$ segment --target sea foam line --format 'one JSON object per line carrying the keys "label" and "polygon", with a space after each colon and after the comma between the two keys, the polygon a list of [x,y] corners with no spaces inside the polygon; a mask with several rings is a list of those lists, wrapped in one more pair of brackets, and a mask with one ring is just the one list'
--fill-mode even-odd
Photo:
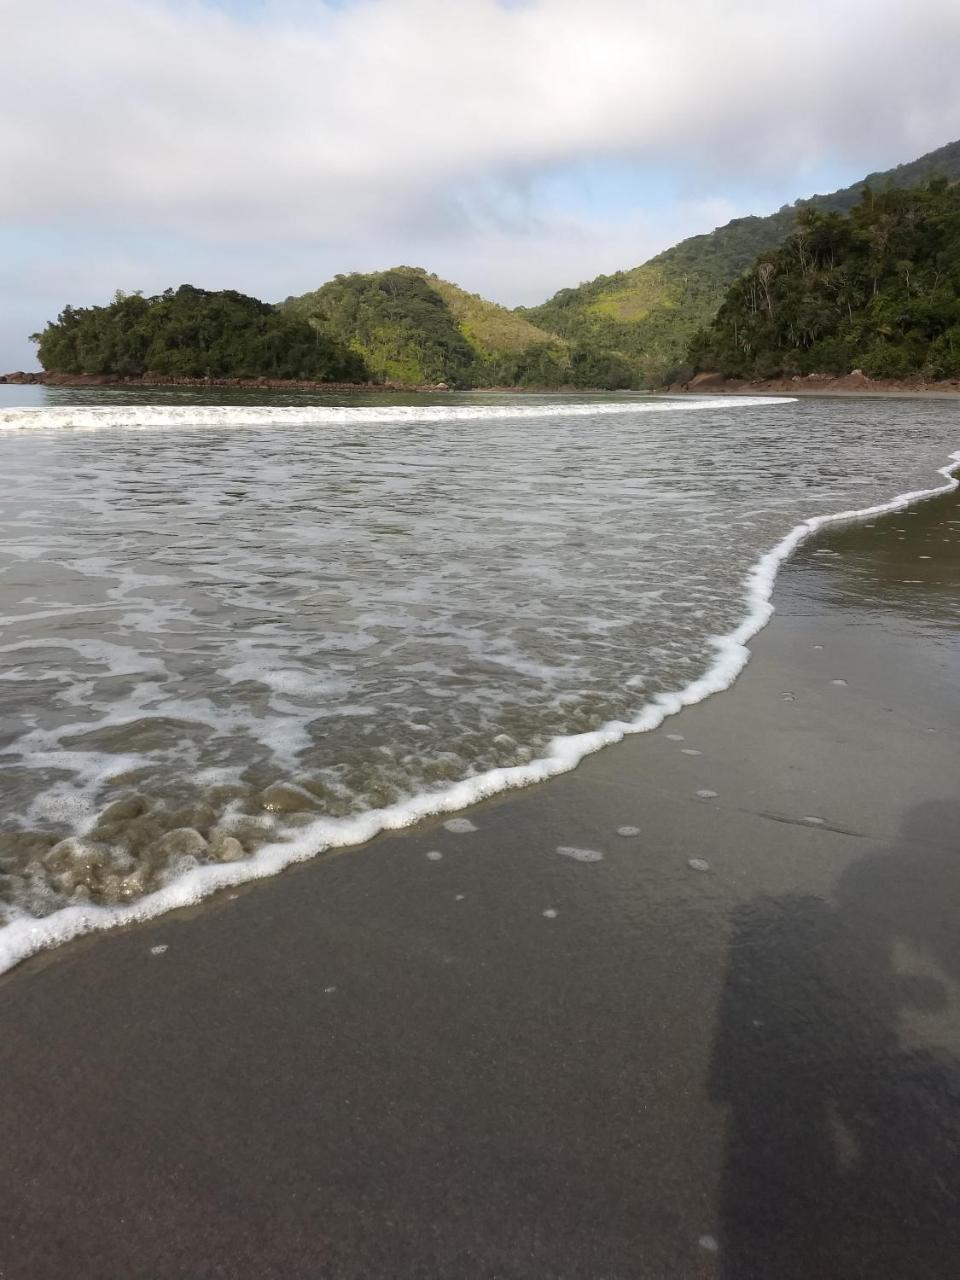
{"label": "sea foam line", "polygon": [[159,405],[26,407],[0,410],[0,430],[55,429],[94,430],[125,428],[167,428],[252,427],[290,425],[316,426],[539,419],[557,417],[588,417],[630,413],[697,411],[746,405],[757,406],[795,403],[795,397],[738,397],[726,396],[718,397],[607,401],[592,403],[567,403],[483,405],[333,406],[245,406]]}
{"label": "sea foam line", "polygon": [[797,525],[750,568],[743,583],[747,615],[735,631],[710,639],[718,657],[704,675],[678,691],[658,694],[632,722],[612,721],[591,732],[553,738],[547,756],[525,765],[494,769],[459,782],[439,792],[415,796],[393,805],[346,819],[318,819],[295,840],[265,845],[244,862],[193,867],[175,882],[124,907],[71,906],[43,918],[20,917],[0,930],[0,974],[41,950],[55,947],[83,934],[148,920],[182,907],[191,906],[221,889],[272,876],[294,863],[308,860],[328,850],[364,843],[383,831],[401,829],[428,817],[463,809],[499,792],[529,785],[572,770],[587,756],[630,735],[654,730],[668,717],[730,687],[750,659],[746,642],[760,632],[775,612],[771,600],[778,569],[803,541],[825,526],[885,514],[958,489],[960,481],[953,473],[960,468],[960,449],[938,470],[946,483],[933,488],[908,492],[871,507],[812,517]]}

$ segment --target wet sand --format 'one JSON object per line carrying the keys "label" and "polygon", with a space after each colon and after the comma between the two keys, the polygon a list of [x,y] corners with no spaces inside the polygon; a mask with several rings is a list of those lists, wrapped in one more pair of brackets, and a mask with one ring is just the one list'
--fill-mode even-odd
{"label": "wet sand", "polygon": [[[0,981],[3,1153],[0,1159],[0,1275],[6,1280],[202,1277],[510,1277],[656,1278],[947,1277],[960,1266],[960,496],[953,494],[915,509],[819,537],[780,573],[776,615],[735,688],[543,785],[475,807],[472,832],[451,833],[439,821],[297,869],[200,908],[34,959]],[[559,847],[603,852],[592,862],[556,852]]]}

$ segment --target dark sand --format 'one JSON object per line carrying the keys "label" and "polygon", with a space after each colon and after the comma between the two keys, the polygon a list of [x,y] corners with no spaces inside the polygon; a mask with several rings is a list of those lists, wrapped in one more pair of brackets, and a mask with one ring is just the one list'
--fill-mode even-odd
{"label": "dark sand", "polygon": [[[476,833],[452,835],[437,822],[295,870],[196,911],[74,945],[23,966],[0,983],[0,1274],[3,1280],[330,1277],[848,1278],[942,1279],[960,1274],[960,495],[809,543],[779,577],[776,617],[736,687],[549,784],[475,808]],[[557,845],[604,851],[592,864],[556,854]]]}

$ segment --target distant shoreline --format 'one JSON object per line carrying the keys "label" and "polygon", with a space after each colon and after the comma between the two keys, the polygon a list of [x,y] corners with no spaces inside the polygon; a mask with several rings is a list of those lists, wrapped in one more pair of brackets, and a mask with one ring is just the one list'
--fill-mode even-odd
{"label": "distant shoreline", "polygon": [[672,384],[663,389],[669,393],[760,395],[780,394],[794,396],[865,396],[914,397],[918,395],[948,397],[960,394],[960,379],[943,380],[905,379],[872,379],[858,370],[846,375],[813,374],[800,376],[750,380],[727,377],[718,372],[707,371],[696,375],[687,382]]}
{"label": "distant shoreline", "polygon": [[210,388],[227,388],[245,390],[364,392],[414,392],[451,390],[446,383],[410,385],[393,382],[373,383],[340,382],[303,379],[220,377],[198,378],[155,375],[129,376],[105,374],[74,374],[55,372],[29,372],[17,371],[0,376],[0,385],[38,385],[74,388],[88,387],[171,388],[201,389]]}
{"label": "distant shoreline", "polygon": [[[0,385],[33,385],[69,388],[115,387],[129,389],[179,389],[190,390],[221,389],[291,393],[370,394],[423,394],[465,390],[498,394],[533,395],[579,395],[605,393],[609,388],[502,386],[455,388],[446,383],[406,384],[392,381],[363,383],[271,378],[202,378],[76,374],[19,371],[0,375]],[[655,394],[831,396],[928,397],[951,398],[960,394],[960,379],[944,380],[902,379],[872,379],[859,372],[836,376],[823,374],[755,380],[729,378],[717,372],[702,372],[686,382],[639,390],[638,394]]]}
{"label": "distant shoreline", "polygon": [[70,388],[119,387],[133,389],[148,389],[152,388],[198,390],[219,388],[246,391],[298,392],[347,394],[383,393],[392,394],[442,393],[457,390],[465,390],[492,393],[527,394],[594,394],[609,390],[605,388],[587,388],[568,385],[556,387],[540,387],[499,385],[465,388],[455,388],[446,383],[408,384],[393,381],[377,382],[341,382],[301,379],[221,377],[213,378],[168,377],[160,375],[127,376],[15,371],[0,376],[0,385],[34,385]]}

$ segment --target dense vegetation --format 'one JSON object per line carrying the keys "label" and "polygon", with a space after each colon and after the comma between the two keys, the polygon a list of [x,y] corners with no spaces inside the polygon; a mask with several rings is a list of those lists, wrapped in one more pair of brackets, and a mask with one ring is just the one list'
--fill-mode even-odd
{"label": "dense vegetation", "polygon": [[400,267],[378,273],[341,275],[314,291],[286,301],[285,307],[314,326],[320,334],[348,345],[357,353],[375,378],[415,385],[442,382],[453,386],[602,387],[629,387],[635,378],[628,362],[593,343],[572,344],[532,324],[527,318],[470,294],[418,268]]}
{"label": "dense vegetation", "polygon": [[911,187],[933,175],[960,180],[960,142],[954,142],[909,164],[869,176],[862,182],[828,195],[819,195],[782,208],[772,216],[740,218],[708,234],[689,238],[637,268],[612,274],[561,292],[540,306],[518,312],[535,324],[569,340],[620,352],[641,384],[654,385],[688,375],[687,352],[694,334],[713,319],[730,284],[764,252],[776,248],[794,231],[798,215],[810,209],[821,213],[845,213],[857,204],[865,184],[876,190]]}
{"label": "dense vegetation", "polygon": [[211,292],[186,285],[154,297],[118,293],[112,303],[104,307],[67,308],[35,338],[42,368],[64,373],[138,376],[146,373],[174,377],[259,377],[349,380],[367,377],[362,360],[345,346],[321,334],[303,320],[283,310],[233,291]]}
{"label": "dense vegetation", "polygon": [[397,382],[407,385],[578,387],[629,387],[633,372],[619,356],[571,344],[534,326],[527,320],[418,269],[402,267],[374,274],[339,276],[316,291],[274,306],[232,291],[210,292],[187,285],[154,297],[118,293],[108,306],[68,307],[36,336],[40,364],[49,372],[127,377],[252,378]]}
{"label": "dense vegetation", "polygon": [[729,290],[713,324],[694,339],[689,355],[695,367],[717,369],[731,376],[765,377],[820,372],[844,374],[858,367],[872,377],[897,378],[918,375],[933,378],[960,377],[960,188],[939,177],[923,187],[875,192],[868,186],[850,214],[822,213],[809,207],[799,212],[796,230],[778,250],[766,251]]}

